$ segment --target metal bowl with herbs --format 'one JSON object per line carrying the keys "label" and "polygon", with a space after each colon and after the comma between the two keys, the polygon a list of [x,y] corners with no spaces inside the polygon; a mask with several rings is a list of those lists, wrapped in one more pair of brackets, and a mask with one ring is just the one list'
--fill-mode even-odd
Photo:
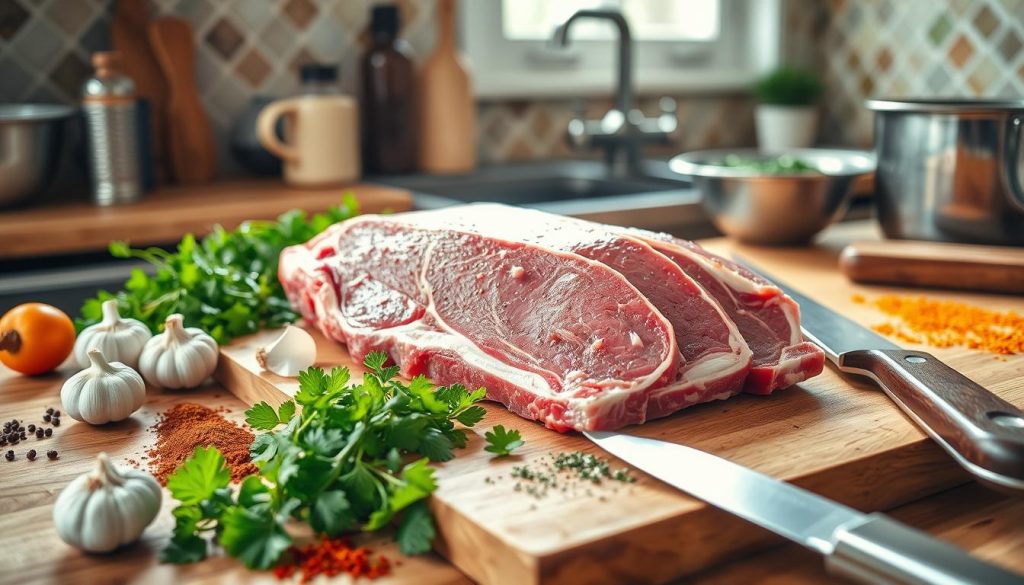
{"label": "metal bowl with herbs", "polygon": [[832,149],[795,149],[774,153],[762,152],[756,149],[699,150],[672,158],[670,168],[675,172],[692,177],[695,186],[701,193],[704,206],[716,227],[724,233],[747,243],[778,245],[806,243],[846,211],[853,182],[860,176],[873,172],[876,164],[874,156],[867,151]]}

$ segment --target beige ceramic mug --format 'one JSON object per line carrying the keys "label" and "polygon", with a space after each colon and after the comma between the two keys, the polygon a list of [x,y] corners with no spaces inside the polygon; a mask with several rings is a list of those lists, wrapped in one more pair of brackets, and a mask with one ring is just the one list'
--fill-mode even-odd
{"label": "beige ceramic mug", "polygon": [[[328,186],[352,183],[360,178],[360,161],[357,107],[354,99],[343,95],[309,95],[274,101],[262,110],[257,121],[257,132],[260,142],[267,150],[283,159],[285,182],[300,186]],[[285,117],[283,142],[276,136],[275,127],[281,116]]]}

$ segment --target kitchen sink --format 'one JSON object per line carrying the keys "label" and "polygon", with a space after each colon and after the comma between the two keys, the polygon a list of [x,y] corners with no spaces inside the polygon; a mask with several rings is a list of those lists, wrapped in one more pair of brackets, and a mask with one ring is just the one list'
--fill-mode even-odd
{"label": "kitchen sink", "polygon": [[618,177],[609,175],[604,164],[598,161],[561,161],[541,163],[506,164],[481,168],[471,173],[456,175],[402,175],[370,177],[370,181],[412,191],[417,209],[434,209],[474,202],[494,202],[526,207],[608,223],[672,232],[692,238],[706,237],[715,233],[699,204],[699,197],[687,179],[670,171],[664,161],[646,161],[641,176]]}

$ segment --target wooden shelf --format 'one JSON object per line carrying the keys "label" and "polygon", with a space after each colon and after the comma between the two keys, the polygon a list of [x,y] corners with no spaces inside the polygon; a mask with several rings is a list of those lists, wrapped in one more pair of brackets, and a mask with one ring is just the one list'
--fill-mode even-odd
{"label": "wooden shelf", "polygon": [[321,189],[303,189],[286,186],[280,181],[252,180],[218,182],[199,186],[162,188],[147,194],[140,203],[109,207],[98,207],[84,202],[0,213],[0,259],[67,254],[104,250],[111,240],[126,240],[137,246],[177,242],[184,233],[205,234],[217,223],[231,229],[248,219],[271,219],[288,210],[297,208],[317,213],[338,204],[345,192],[352,191],[359,201],[363,212],[404,211],[412,208],[412,195],[405,190],[375,185],[362,184],[343,188]]}

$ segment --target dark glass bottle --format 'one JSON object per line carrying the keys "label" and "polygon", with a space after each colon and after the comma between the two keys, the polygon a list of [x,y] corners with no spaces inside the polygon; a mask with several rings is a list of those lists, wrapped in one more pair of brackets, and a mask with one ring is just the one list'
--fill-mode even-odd
{"label": "dark glass bottle", "polygon": [[414,88],[415,84],[415,73],[409,46],[404,40],[398,38],[400,16],[396,4],[376,5],[372,10],[371,29],[371,45],[363,59],[362,74],[365,163],[368,171],[378,173],[405,173],[415,170],[416,153]]}

